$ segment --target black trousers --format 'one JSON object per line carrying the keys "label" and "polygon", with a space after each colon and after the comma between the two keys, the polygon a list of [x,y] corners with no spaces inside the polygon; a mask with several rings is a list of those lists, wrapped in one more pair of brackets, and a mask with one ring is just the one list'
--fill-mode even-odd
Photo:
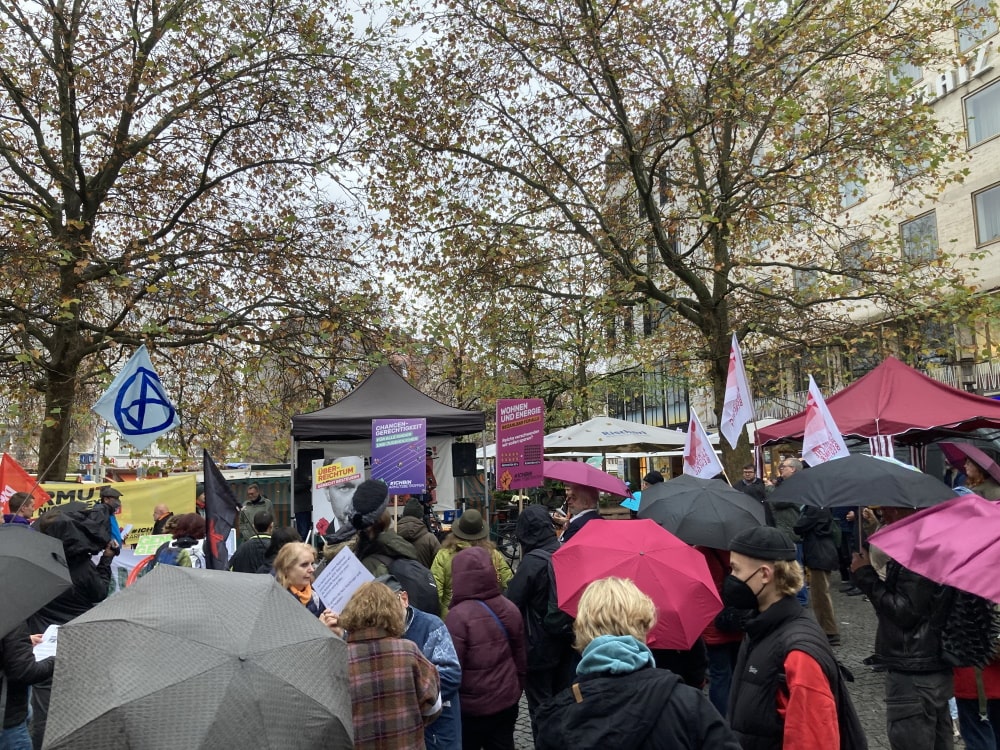
{"label": "black trousers", "polygon": [[512,706],[497,713],[483,716],[474,716],[462,712],[462,750],[514,750],[514,731],[519,709],[519,704],[515,702]]}
{"label": "black trousers", "polygon": [[953,695],[953,679],[951,670],[929,673],[909,673],[888,670],[885,677],[886,713],[888,739],[892,750],[953,750],[953,731],[948,702]]}

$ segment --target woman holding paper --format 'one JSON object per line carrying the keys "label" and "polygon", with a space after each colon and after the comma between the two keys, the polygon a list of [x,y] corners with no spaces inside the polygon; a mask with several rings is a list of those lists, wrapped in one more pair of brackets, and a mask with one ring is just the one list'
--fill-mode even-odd
{"label": "woman holding paper", "polygon": [[338,615],[327,608],[312,587],[315,568],[315,551],[311,545],[300,542],[291,542],[282,547],[275,560],[274,567],[276,581],[294,596],[325,625],[338,635],[342,634]]}

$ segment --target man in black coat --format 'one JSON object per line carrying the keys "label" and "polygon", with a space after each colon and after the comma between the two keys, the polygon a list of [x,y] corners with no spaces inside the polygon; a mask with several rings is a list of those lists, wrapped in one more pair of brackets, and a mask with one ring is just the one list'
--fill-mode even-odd
{"label": "man in black coat", "polygon": [[4,709],[2,731],[4,747],[19,747],[31,743],[27,725],[29,685],[51,679],[54,667],[54,659],[49,657],[41,661],[35,661],[28,629],[22,624],[0,639],[0,668],[2,668],[2,679],[6,684],[6,703]]}
{"label": "man in black coat", "polygon": [[767,487],[761,479],[756,476],[756,471],[754,463],[748,463],[743,466],[742,473],[742,479],[735,484],[734,487],[750,497],[752,497],[763,505],[765,512],[765,518],[768,526],[774,526],[775,524],[770,505],[766,502],[767,492]]}
{"label": "man in black coat", "polygon": [[810,602],[817,621],[833,646],[839,646],[841,641],[830,590],[830,573],[839,567],[839,557],[835,535],[835,522],[829,510],[805,505],[794,527],[794,532],[802,538],[803,563],[809,575],[810,593]]}
{"label": "man in black coat", "polygon": [[570,516],[570,521],[566,525],[559,539],[564,543],[568,541],[587,523],[593,520],[601,520],[598,510],[599,500],[599,491],[593,488],[575,484],[566,483],[566,506]]}

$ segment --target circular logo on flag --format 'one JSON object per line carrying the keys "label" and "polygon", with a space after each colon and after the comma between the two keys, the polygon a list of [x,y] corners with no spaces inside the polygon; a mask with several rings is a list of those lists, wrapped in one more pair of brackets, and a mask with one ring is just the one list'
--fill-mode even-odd
{"label": "circular logo on flag", "polygon": [[157,374],[149,369],[140,366],[123,384],[118,393],[115,403],[115,419],[118,429],[125,435],[143,435],[161,432],[169,428],[175,420],[176,412],[165,393]]}

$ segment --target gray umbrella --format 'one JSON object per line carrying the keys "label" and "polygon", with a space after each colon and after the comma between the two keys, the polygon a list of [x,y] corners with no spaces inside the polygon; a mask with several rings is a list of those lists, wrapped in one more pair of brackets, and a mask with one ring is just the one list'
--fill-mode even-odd
{"label": "gray umbrella", "polygon": [[149,575],[61,628],[53,689],[44,748],[175,750],[180,747],[242,748],[352,748],[352,720],[347,668],[347,647],[270,576],[159,566]]}
{"label": "gray umbrella", "polygon": [[20,524],[4,524],[0,529],[0,600],[3,604],[0,608],[0,637],[4,636],[72,585],[61,540],[52,538]]}
{"label": "gray umbrella", "polygon": [[668,481],[654,484],[642,491],[638,518],[653,520],[682,540],[693,545],[699,545],[728,550],[729,541],[738,533],[748,528],[764,525],[765,515],[762,503],[718,479],[701,479],[687,474]]}

